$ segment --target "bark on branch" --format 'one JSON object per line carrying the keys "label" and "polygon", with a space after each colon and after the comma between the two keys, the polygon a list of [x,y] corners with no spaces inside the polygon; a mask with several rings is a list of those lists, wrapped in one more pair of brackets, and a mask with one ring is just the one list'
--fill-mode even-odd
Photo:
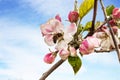
{"label": "bark on branch", "polygon": [[101,4],[104,15],[106,21],[111,34],[115,47],[115,48],[117,52],[119,63],[120,61],[120,52],[118,44],[115,38],[113,30],[111,29],[111,25],[109,24],[109,20],[108,20],[105,8],[103,3],[102,0],[100,0],[100,4]]}
{"label": "bark on branch", "polygon": [[50,68],[47,72],[43,73],[42,77],[38,80],[44,80],[57,68],[66,60],[61,60],[63,59],[60,60]]}

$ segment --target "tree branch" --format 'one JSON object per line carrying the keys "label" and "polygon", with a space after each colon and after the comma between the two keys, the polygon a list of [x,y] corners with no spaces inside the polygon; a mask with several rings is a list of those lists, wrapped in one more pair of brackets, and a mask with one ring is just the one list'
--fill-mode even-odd
{"label": "tree branch", "polygon": [[39,80],[45,80],[54,70],[62,64],[65,60],[61,60],[63,59],[60,60],[53,65],[47,72],[43,73],[43,74]]}
{"label": "tree branch", "polygon": [[107,51],[109,50],[96,50],[93,52],[99,53],[108,52],[106,53],[116,50],[114,49],[110,49],[112,50]]}
{"label": "tree branch", "polygon": [[92,36],[94,34],[95,28],[95,24],[97,12],[97,6],[98,0],[95,0],[94,3],[94,4],[93,17],[92,21],[92,25],[90,29],[90,31],[87,36]]}
{"label": "tree branch", "polygon": [[103,3],[102,0],[100,0],[100,4],[101,4],[104,15],[106,21],[109,29],[114,43],[117,53],[119,62],[120,62],[120,52],[118,44],[115,38],[113,30],[112,31],[111,27],[109,23],[109,19],[108,21],[107,16]]}

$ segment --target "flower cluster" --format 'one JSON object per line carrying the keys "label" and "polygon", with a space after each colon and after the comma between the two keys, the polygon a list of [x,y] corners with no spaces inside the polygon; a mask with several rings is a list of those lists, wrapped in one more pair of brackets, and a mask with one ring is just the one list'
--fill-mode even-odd
{"label": "flower cluster", "polygon": [[[41,25],[40,29],[41,29],[42,34],[44,38],[45,43],[49,46],[55,46],[55,51],[50,51],[50,53],[46,54],[44,58],[44,61],[49,64],[51,64],[55,59],[58,53],[61,58],[61,59],[65,60],[70,56],[74,57],[78,55],[77,52],[80,51],[78,52],[82,55],[87,55],[92,53],[98,48],[100,50],[104,50],[108,51],[115,48],[115,46],[112,38],[108,27],[105,25],[97,29],[92,36],[89,36],[83,39],[82,32],[78,34],[77,33],[79,32],[79,28],[77,27],[81,24],[78,25],[77,23],[79,20],[79,16],[80,14],[76,11],[70,11],[70,13],[68,15],[68,20],[70,23],[71,24],[65,27],[62,22],[61,17],[58,15],[55,16],[55,18],[53,18],[47,21],[47,23]],[[111,15],[112,17],[110,21],[109,22],[110,25],[112,30],[113,30],[115,38],[118,44],[120,44],[119,37],[120,39],[120,29],[118,27],[120,24],[120,9],[118,8],[114,8]],[[80,30],[84,32],[85,29],[82,27],[80,27],[84,29]]]}

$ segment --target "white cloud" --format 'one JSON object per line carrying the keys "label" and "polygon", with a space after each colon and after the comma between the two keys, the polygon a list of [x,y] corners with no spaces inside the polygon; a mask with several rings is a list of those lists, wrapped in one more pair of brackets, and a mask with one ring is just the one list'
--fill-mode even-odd
{"label": "white cloud", "polygon": [[104,53],[94,53],[87,56],[83,56],[83,59],[89,62],[98,64],[98,63],[102,65],[118,65],[119,63],[117,58],[117,54],[114,50],[114,52]]}
{"label": "white cloud", "polygon": [[[52,65],[45,64],[43,61],[44,54],[48,52],[48,48],[43,39],[40,33],[39,26],[38,28],[34,28],[32,27],[37,25],[31,25],[22,24],[13,20],[14,21],[12,21],[8,19],[0,19],[0,28],[1,26],[0,33],[0,59],[8,65],[8,68],[4,69],[0,69],[0,75],[4,75],[8,77],[9,79],[14,80],[37,80],[43,73],[44,72],[48,70]],[[64,79],[63,76],[66,75],[66,80],[72,79],[79,78],[80,75],[86,74],[88,70],[87,70],[86,66],[83,60],[83,64],[81,69],[78,73],[77,76],[74,76],[73,71],[70,65],[66,62],[62,64],[59,68],[52,73],[47,79],[52,80]],[[86,56],[85,56],[81,59],[87,61],[88,63],[90,62],[98,64],[96,63],[98,63],[102,65],[106,65],[117,64],[116,57],[112,55],[115,55],[113,54],[94,54]],[[55,62],[59,59],[58,57]],[[84,79],[85,76],[81,77]]]}
{"label": "white cloud", "polygon": [[[4,69],[0,69],[0,75],[5,75],[6,78],[6,75],[9,79],[14,80],[14,79],[21,80],[37,80],[43,73],[44,72],[48,70],[51,66],[51,65],[46,64],[43,62],[43,58],[46,52],[47,53],[49,51],[48,48],[49,47],[45,44],[43,39],[40,33],[39,27],[37,28],[33,28],[31,27],[35,25],[28,25],[24,24],[24,25],[20,23],[13,20],[12,21],[8,19],[0,19],[0,28],[1,26],[0,33],[0,60],[2,60],[7,66],[8,67]],[[62,75],[66,74],[71,75],[71,73],[74,77],[73,72],[71,67],[66,61],[63,65],[58,68],[48,79],[51,80],[54,78],[54,75],[59,74],[57,75],[62,74]],[[85,69],[83,68],[82,67],[81,72],[84,72]],[[57,79],[61,77],[62,79],[62,76],[59,76],[55,78]],[[55,62],[59,59],[60,58],[57,58]],[[71,68],[71,70],[67,69],[70,68]],[[64,70],[64,74],[63,72]],[[68,73],[69,71],[69,74]]]}
{"label": "white cloud", "polygon": [[[28,5],[30,7],[39,14],[41,14],[41,13],[47,16],[53,16],[57,14],[59,14],[63,17],[67,16],[67,15],[70,10],[73,10],[74,3],[73,5],[74,1],[75,0],[64,0],[66,1],[62,0],[53,0],[55,1],[49,0],[22,0],[21,4],[22,2],[22,5]],[[67,20],[67,17],[66,18]]]}
{"label": "white cloud", "polygon": [[37,30],[36,28],[32,28],[33,25],[22,25],[19,23],[15,21],[12,21],[4,19],[5,20],[0,20],[0,28],[1,26],[0,33],[0,60],[2,60],[8,67],[8,69],[3,69],[0,71],[0,75],[6,75],[10,76],[14,78],[23,78],[23,80],[38,80],[36,79],[40,76],[40,72],[42,75],[43,69],[47,69],[49,66],[42,67],[44,66],[43,60],[42,59],[44,55],[48,50],[48,48],[47,48],[45,43],[44,45],[43,39],[40,33],[39,26],[38,26]]}

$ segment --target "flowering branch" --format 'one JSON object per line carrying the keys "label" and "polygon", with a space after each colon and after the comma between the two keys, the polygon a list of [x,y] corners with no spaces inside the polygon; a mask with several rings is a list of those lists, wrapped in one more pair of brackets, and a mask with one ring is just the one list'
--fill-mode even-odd
{"label": "flowering branch", "polygon": [[104,15],[106,21],[109,29],[114,43],[117,53],[119,62],[120,62],[120,52],[118,44],[115,38],[114,33],[110,26],[109,21],[107,17],[107,16],[104,6],[102,2],[102,0],[100,0],[100,4],[101,4]]}
{"label": "flowering branch", "polygon": [[[45,43],[49,46],[53,46],[55,47],[55,51],[51,51],[45,55],[44,59],[44,63],[45,62],[49,64],[53,63],[57,55],[58,54],[61,59],[51,67],[48,71],[43,74],[39,80],[44,80],[57,68],[66,60],[68,59],[68,62],[71,66],[73,69],[75,75],[79,70],[81,68],[82,62],[80,58],[77,53],[77,51],[78,49],[80,54],[82,55],[86,55],[90,54],[94,52],[98,53],[109,52],[116,50],[117,52],[118,58],[120,62],[120,50],[119,52],[120,44],[120,39],[119,41],[120,35],[120,28],[119,30],[118,25],[120,18],[120,9],[116,8],[114,9],[113,7],[108,9],[108,8],[106,9],[110,10],[108,13],[108,10],[106,15],[106,13],[102,0],[100,0],[100,3],[102,7],[103,12],[105,17],[105,20],[101,25],[100,22],[96,22],[97,8],[98,4],[98,0],[84,0],[79,7],[78,9],[77,4],[77,0],[75,0],[74,6],[74,10],[69,12],[68,16],[68,20],[70,23],[70,25],[65,28],[65,30],[60,16],[58,15],[57,15],[49,20],[44,24],[42,24],[40,28],[41,30],[41,32],[44,38]],[[93,7],[93,17],[92,21],[87,22],[84,27],[81,23],[81,21],[83,18]],[[89,31],[89,32],[86,37],[82,36],[84,31]],[[107,18],[107,14],[108,16],[112,16],[109,18]],[[106,24],[107,23],[108,28],[105,26]],[[110,21],[113,20],[113,21],[111,24]],[[97,47],[97,51],[96,49]],[[109,15],[108,14],[109,12]]]}
{"label": "flowering branch", "polygon": [[63,59],[60,60],[53,65],[47,72],[43,73],[42,77],[38,80],[45,80],[54,70],[62,64],[65,60],[61,60]]}

